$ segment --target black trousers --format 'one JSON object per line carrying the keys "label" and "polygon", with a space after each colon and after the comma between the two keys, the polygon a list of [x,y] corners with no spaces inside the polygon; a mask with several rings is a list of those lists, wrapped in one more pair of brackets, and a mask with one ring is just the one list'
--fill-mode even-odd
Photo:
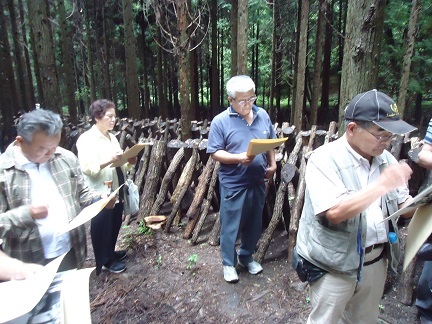
{"label": "black trousers", "polygon": [[101,271],[101,267],[114,261],[114,253],[115,247],[122,222],[123,206],[123,202],[121,202],[116,204],[113,209],[107,209],[105,208],[94,217],[91,221],[91,228],[90,230],[92,243],[96,264],[96,274],[98,275]]}
{"label": "black trousers", "polygon": [[422,318],[422,323],[432,323],[432,261],[425,261],[422,272],[419,281],[417,289],[417,296],[416,305]]}

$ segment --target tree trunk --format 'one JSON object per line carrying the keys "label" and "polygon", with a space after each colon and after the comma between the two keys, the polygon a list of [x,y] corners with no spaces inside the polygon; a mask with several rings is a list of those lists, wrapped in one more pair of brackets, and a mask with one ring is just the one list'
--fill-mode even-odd
{"label": "tree trunk", "polygon": [[211,0],[211,8],[210,12],[211,16],[211,57],[210,80],[210,96],[211,116],[207,116],[210,118],[216,116],[219,110],[219,79],[218,56],[218,48],[217,44],[218,40],[217,35],[217,12],[218,14],[217,5],[217,0]]}
{"label": "tree trunk", "polygon": [[247,67],[248,57],[247,53],[248,37],[248,0],[238,0],[238,17],[237,40],[237,70],[236,74],[238,75],[243,74],[247,74]]}
{"label": "tree trunk", "polygon": [[[105,17],[105,2],[101,2],[101,14],[102,32],[102,43],[103,49],[101,52],[102,59],[100,63],[101,63],[101,68],[103,75],[102,89],[102,93],[105,98],[113,98],[111,86],[111,78],[110,69],[111,61],[109,53],[108,40],[109,35],[107,27],[108,20]],[[123,102],[127,102],[124,99]]]}
{"label": "tree trunk", "polygon": [[24,8],[22,0],[18,0],[19,12],[19,25],[21,26],[20,35],[20,42],[22,47],[22,51],[24,56],[24,64],[26,68],[25,74],[25,80],[24,80],[26,88],[26,95],[29,97],[26,99],[27,105],[26,110],[31,108],[35,106],[36,101],[35,100],[35,91],[33,82],[33,78],[31,70],[31,65],[30,61],[29,48],[27,38],[27,30],[28,26],[25,22],[24,15]]}
{"label": "tree trunk", "polygon": [[61,41],[62,49],[63,69],[65,84],[66,97],[68,108],[70,121],[75,125],[79,124],[78,123],[77,108],[75,98],[74,68],[73,70],[74,64],[72,58],[73,52],[72,54],[73,48],[71,48],[71,44],[73,44],[71,36],[71,31],[68,24],[64,3],[64,0],[59,0],[58,3],[59,18],[60,22]]}
{"label": "tree trunk", "polygon": [[136,39],[134,33],[134,23],[133,4],[132,0],[123,0],[123,16],[125,39],[126,82],[127,102],[127,110],[130,118],[140,119],[142,117],[140,113],[139,97],[138,78],[136,62],[137,62],[136,49]]}
{"label": "tree trunk", "polygon": [[[164,81],[163,74],[164,76],[163,63],[163,51],[162,49],[159,45],[157,48],[157,93],[159,110],[159,114],[162,118],[166,118],[167,116],[167,105],[166,94],[164,91]],[[157,35],[158,41],[161,42],[161,33],[159,29],[158,28]]]}
{"label": "tree trunk", "polygon": [[348,3],[345,34],[344,52],[340,90],[339,113],[339,136],[345,132],[344,115],[344,109],[355,95],[372,89],[377,86],[380,51],[384,20],[384,11],[386,3],[384,0],[349,0]]}
{"label": "tree trunk", "polygon": [[[231,11],[230,15],[231,19],[230,18],[231,28],[231,41],[230,45],[231,51],[231,76],[233,76],[237,75],[238,69],[238,53],[237,55],[238,47],[238,15],[239,7],[238,0],[231,0]],[[223,71],[222,67],[220,71]]]}
{"label": "tree trunk", "polygon": [[[8,8],[9,12],[11,29],[13,45],[13,53],[15,60],[16,73],[18,80],[17,84],[19,91],[20,95],[16,98],[18,105],[15,107],[20,110],[24,109],[28,110],[33,106],[29,106],[30,102],[27,101],[28,97],[26,92],[24,67],[25,67],[23,56],[21,51],[21,47],[19,43],[20,38],[17,18],[16,11],[13,0],[7,0]],[[2,29],[6,35],[6,29]]]}
{"label": "tree trunk", "polygon": [[321,93],[322,77],[321,78],[322,68],[322,62],[323,44],[325,25],[325,9],[326,7],[325,0],[319,0],[319,7],[316,36],[315,45],[315,57],[313,77],[312,93],[311,106],[311,116],[310,121],[311,125],[317,125],[318,108],[319,110],[318,104]]}
{"label": "tree trunk", "polygon": [[40,74],[42,78],[44,98],[45,100],[41,102],[42,107],[61,113],[61,109],[62,105],[56,63],[54,42],[52,37],[51,18],[47,10],[48,8],[47,4],[45,0],[34,0],[28,2],[29,15],[29,19],[31,27],[32,28],[35,42],[35,48],[39,62]]}
{"label": "tree trunk", "polygon": [[317,113],[317,124],[320,125],[328,122],[325,117],[328,116],[329,107],[330,87],[331,61],[333,31],[332,22],[332,13],[329,1],[325,1],[324,5],[325,9],[325,33],[324,48],[322,68],[322,81],[321,106]]}
{"label": "tree trunk", "polygon": [[397,104],[401,118],[405,117],[404,116],[405,108],[407,100],[408,83],[409,81],[411,66],[411,60],[413,55],[414,49],[416,27],[418,16],[419,7],[418,0],[412,0],[412,5],[411,12],[408,29],[406,44],[406,51],[404,57],[400,83],[399,94]]}
{"label": "tree trunk", "polygon": [[87,32],[86,30],[85,34],[87,54],[87,65],[88,69],[83,70],[86,75],[86,79],[88,80],[88,85],[90,94],[90,98],[88,98],[87,103],[90,103],[96,100],[96,87],[95,82],[94,59],[93,52],[94,38],[95,34],[92,32],[93,30],[90,17],[88,11],[88,6],[87,2],[91,0],[84,0],[85,4],[84,5],[84,14]]}
{"label": "tree trunk", "polygon": [[294,124],[297,131],[300,132],[302,129],[304,98],[306,68],[308,35],[307,30],[308,25],[309,9],[309,0],[299,0],[300,5],[299,7],[301,11],[300,15],[299,30],[299,41],[297,59],[298,64],[297,67],[296,78],[295,99],[294,116],[292,124]]}
{"label": "tree trunk", "polygon": [[191,114],[190,91],[190,68],[188,62],[188,46],[189,38],[188,34],[187,9],[187,5],[186,0],[178,0],[176,3],[177,10],[178,28],[180,35],[180,40],[178,44],[177,43],[179,54],[178,53],[179,71],[180,104],[181,114],[181,138],[184,142],[191,137]]}
{"label": "tree trunk", "polygon": [[6,31],[6,19],[2,2],[0,2],[0,28],[3,32],[0,35],[0,71],[3,73],[0,73],[0,111],[4,120],[4,124],[1,130],[0,143],[0,148],[1,152],[14,140],[16,135],[13,116],[15,115],[16,111],[14,111],[16,97],[13,96],[15,82],[12,67],[13,66],[7,32]]}

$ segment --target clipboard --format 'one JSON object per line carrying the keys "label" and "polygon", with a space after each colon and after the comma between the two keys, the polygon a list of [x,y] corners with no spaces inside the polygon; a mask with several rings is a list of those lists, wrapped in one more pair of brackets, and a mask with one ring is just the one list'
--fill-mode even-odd
{"label": "clipboard", "polygon": [[384,222],[401,215],[414,210],[421,206],[425,205],[426,204],[432,200],[432,184],[422,191],[416,196],[411,200],[403,207],[391,215],[382,220],[380,223]]}
{"label": "clipboard", "polygon": [[266,152],[279,146],[287,140],[289,138],[279,138],[275,139],[253,139],[250,141],[247,153],[248,156],[253,156]]}
{"label": "clipboard", "polygon": [[127,162],[129,158],[131,158],[137,156],[142,149],[146,146],[148,145],[152,145],[152,143],[139,143],[137,144],[136,144],[132,147],[124,152],[121,159],[112,163],[110,166],[111,167],[117,167],[121,166]]}

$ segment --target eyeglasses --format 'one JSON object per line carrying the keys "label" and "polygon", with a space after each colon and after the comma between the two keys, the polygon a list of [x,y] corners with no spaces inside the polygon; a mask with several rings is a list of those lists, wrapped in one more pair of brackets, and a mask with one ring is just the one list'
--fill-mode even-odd
{"label": "eyeglasses", "polygon": [[373,136],[380,142],[385,142],[392,139],[397,136],[395,134],[384,136],[377,135],[369,131],[368,129],[364,128],[363,128],[364,130]]}
{"label": "eyeglasses", "polygon": [[[238,104],[242,106],[244,106],[250,103],[254,104],[253,103],[257,100],[257,98],[255,95],[254,97],[247,99],[238,101]],[[233,100],[236,100],[234,97]]]}
{"label": "eyeglasses", "polygon": [[103,115],[109,119],[116,119],[116,115],[112,115],[107,114]]}

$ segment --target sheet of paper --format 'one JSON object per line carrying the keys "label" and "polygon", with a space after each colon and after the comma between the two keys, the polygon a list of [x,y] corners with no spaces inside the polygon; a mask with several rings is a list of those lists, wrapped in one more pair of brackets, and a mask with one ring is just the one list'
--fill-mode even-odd
{"label": "sheet of paper", "polygon": [[61,292],[61,295],[64,312],[65,323],[73,324],[74,323],[91,324],[90,300],[89,293],[89,278],[91,273],[95,268],[90,268],[82,269],[69,273],[64,279]]}
{"label": "sheet of paper", "polygon": [[86,207],[69,223],[67,227],[65,227],[61,233],[65,233],[85,223],[90,220],[98,214],[118,192],[124,184],[123,184],[116,189],[116,190],[112,192],[110,196],[100,200]]}
{"label": "sheet of paper", "polygon": [[287,140],[289,138],[279,138],[275,139],[252,139],[250,142],[247,153],[248,156],[253,156],[266,152],[279,146]]}
{"label": "sheet of paper", "polygon": [[64,255],[60,256],[45,266],[41,271],[31,278],[24,280],[16,280],[0,283],[0,303],[1,307],[0,316],[0,323],[8,322],[21,316],[31,311],[38,303],[44,295],[51,284],[60,264],[64,257]]}
{"label": "sheet of paper", "polygon": [[131,148],[125,151],[123,154],[121,159],[111,164],[110,167],[117,167],[121,166],[126,163],[128,159],[133,157],[137,156],[142,149],[146,146],[148,145],[152,145],[152,143],[138,143]]}
{"label": "sheet of paper", "polygon": [[405,205],[405,206],[386,218],[381,222],[383,222],[399,216],[408,212],[412,211],[425,204],[428,203],[431,198],[432,197],[428,197],[432,194],[432,185],[431,185],[425,189],[421,192]]}
{"label": "sheet of paper", "polygon": [[403,265],[403,272],[405,270],[420,248],[432,232],[432,204],[429,204],[418,207],[415,213],[408,226],[408,233],[406,241],[404,262]]}

